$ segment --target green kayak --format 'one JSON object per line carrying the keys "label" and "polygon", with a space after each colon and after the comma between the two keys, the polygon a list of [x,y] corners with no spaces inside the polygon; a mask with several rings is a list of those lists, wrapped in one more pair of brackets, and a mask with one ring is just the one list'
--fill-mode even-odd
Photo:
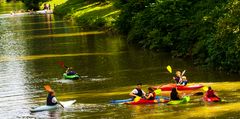
{"label": "green kayak", "polygon": [[80,78],[81,77],[77,74],[71,75],[67,75],[65,72],[63,75],[64,79],[69,79],[76,80]]}
{"label": "green kayak", "polygon": [[182,104],[188,103],[190,100],[190,96],[185,96],[180,100],[173,100],[168,102],[167,104],[171,105]]}

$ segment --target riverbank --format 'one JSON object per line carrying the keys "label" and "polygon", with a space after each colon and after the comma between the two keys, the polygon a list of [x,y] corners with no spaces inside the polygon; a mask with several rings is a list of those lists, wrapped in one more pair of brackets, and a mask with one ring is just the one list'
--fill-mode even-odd
{"label": "riverbank", "polygon": [[55,7],[54,12],[55,15],[62,16],[65,20],[69,20],[73,21],[85,29],[103,29],[108,30],[113,29],[113,23],[116,19],[119,14],[120,10],[116,9],[113,5],[113,3],[112,1],[100,2],[85,2],[82,0],[81,1],[77,0],[72,0],[64,3]]}
{"label": "riverbank", "polygon": [[157,51],[161,50],[165,50],[171,53],[174,57],[179,57],[191,59],[197,65],[211,67],[217,70],[224,70],[228,72],[233,72],[240,73],[240,53],[239,46],[240,38],[239,25],[238,21],[239,17],[235,15],[240,8],[239,3],[234,0],[227,2],[223,1],[219,2],[207,1],[203,0],[196,2],[191,2],[184,0],[177,1],[177,2],[169,0],[163,2],[155,1],[124,1],[118,0],[114,1],[110,0],[92,0],[88,1],[80,0],[74,0],[68,1],[64,0],[64,2],[55,7],[54,14],[61,16],[66,20],[70,20],[73,21],[84,29],[88,29],[115,30],[125,35],[129,43],[148,49]]}

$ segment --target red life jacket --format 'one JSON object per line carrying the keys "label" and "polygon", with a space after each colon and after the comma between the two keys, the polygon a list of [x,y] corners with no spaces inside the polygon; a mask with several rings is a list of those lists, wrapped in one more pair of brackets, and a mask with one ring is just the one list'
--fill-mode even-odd
{"label": "red life jacket", "polygon": [[207,97],[216,97],[213,90],[208,90],[206,94]]}
{"label": "red life jacket", "polygon": [[151,93],[154,95],[147,100],[154,100],[156,96],[156,93],[154,92]]}

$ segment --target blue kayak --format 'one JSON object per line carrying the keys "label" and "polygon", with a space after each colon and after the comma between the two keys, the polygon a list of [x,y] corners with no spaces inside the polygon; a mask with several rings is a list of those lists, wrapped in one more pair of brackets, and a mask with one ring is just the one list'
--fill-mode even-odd
{"label": "blue kayak", "polygon": [[129,99],[115,100],[111,100],[110,103],[115,104],[128,102],[133,101],[133,98],[129,98]]}

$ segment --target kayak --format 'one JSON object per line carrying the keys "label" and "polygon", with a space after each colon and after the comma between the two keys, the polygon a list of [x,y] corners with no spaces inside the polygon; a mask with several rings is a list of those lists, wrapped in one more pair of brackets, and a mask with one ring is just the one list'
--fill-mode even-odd
{"label": "kayak", "polygon": [[199,89],[203,87],[204,86],[200,84],[188,85],[186,86],[174,84],[166,84],[168,85],[159,86],[155,86],[152,88],[157,89],[161,89],[163,91],[171,91],[173,87],[174,88],[177,88],[178,91],[189,90],[194,90]]}
{"label": "kayak", "polygon": [[204,101],[211,102],[220,102],[222,100],[218,97],[208,97],[204,96],[203,99]]}
{"label": "kayak", "polygon": [[[62,108],[61,105],[57,104],[58,105],[50,106],[46,105],[40,106],[30,110],[32,112],[36,112],[45,111],[54,110],[60,108]],[[71,106],[74,102],[75,104],[76,100],[72,100],[68,101],[60,102],[64,107],[65,108]]]}
{"label": "kayak", "polygon": [[165,103],[169,102],[169,98],[167,97],[160,97],[153,100],[151,100],[143,99],[143,98],[136,102],[133,101],[129,102],[125,102],[124,104],[132,105],[147,104],[154,104],[161,103]]}
{"label": "kayak", "polygon": [[[115,104],[124,103],[133,101],[133,99],[131,98],[127,98],[129,99],[115,100],[111,100],[110,103]],[[167,100],[169,100],[169,97],[161,96],[156,96],[156,98],[154,99],[159,100],[161,98]]]}
{"label": "kayak", "polygon": [[172,100],[167,103],[167,104],[171,105],[182,104],[188,103],[190,100],[190,96],[186,96],[184,97],[180,100]]}
{"label": "kayak", "polygon": [[81,77],[77,74],[72,75],[68,75],[65,73],[64,72],[63,77],[66,79],[70,79],[75,80],[80,78]]}
{"label": "kayak", "polygon": [[133,100],[134,99],[130,98],[128,99],[116,100],[111,100],[110,103],[115,104],[122,103],[129,102]]}

